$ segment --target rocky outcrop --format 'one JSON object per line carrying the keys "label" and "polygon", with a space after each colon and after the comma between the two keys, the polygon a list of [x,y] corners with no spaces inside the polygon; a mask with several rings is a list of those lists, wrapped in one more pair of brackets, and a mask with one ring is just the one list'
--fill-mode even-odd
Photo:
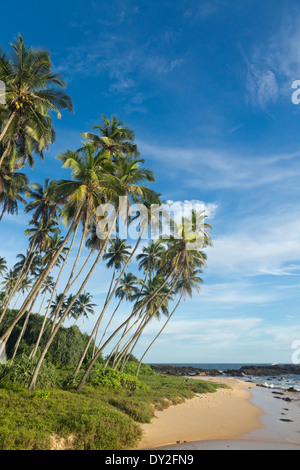
{"label": "rocky outcrop", "polygon": [[202,369],[189,366],[183,366],[163,365],[151,365],[151,367],[155,372],[166,375],[181,376],[217,376],[221,375],[220,371],[216,369]]}
{"label": "rocky outcrop", "polygon": [[270,366],[244,366],[240,369],[236,370],[231,369],[226,371],[226,375],[235,377],[250,376],[275,376],[273,377],[288,375],[300,375],[300,365],[272,365]]}
{"label": "rocky outcrop", "polygon": [[293,375],[300,375],[300,365],[283,365],[261,366],[244,366],[239,369],[231,369],[221,372],[216,369],[203,369],[190,366],[157,365],[151,365],[151,368],[156,372],[167,375],[182,376],[219,376],[223,375],[234,377],[261,376],[283,376],[292,374]]}

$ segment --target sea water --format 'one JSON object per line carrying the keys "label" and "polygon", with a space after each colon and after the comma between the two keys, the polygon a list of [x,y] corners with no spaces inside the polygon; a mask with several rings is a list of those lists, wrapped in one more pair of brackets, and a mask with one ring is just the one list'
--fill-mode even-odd
{"label": "sea water", "polygon": [[[300,375],[290,375],[289,374],[282,376],[278,376],[268,375],[262,376],[248,375],[245,377],[237,377],[238,379],[246,381],[250,381],[257,384],[262,385],[268,388],[274,389],[278,389],[284,391],[288,390],[289,388],[293,388],[300,392]],[[221,374],[230,369],[235,370],[239,369],[246,366],[270,366],[275,364],[265,363],[253,363],[249,364],[241,363],[168,363],[168,365],[177,366],[185,366],[197,368],[202,369],[219,370]]]}

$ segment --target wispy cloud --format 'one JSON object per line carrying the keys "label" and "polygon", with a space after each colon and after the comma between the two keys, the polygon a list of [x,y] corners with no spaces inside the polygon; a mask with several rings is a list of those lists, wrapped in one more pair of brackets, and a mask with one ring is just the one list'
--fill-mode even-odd
{"label": "wispy cloud", "polygon": [[[64,62],[58,65],[57,70],[65,74],[69,79],[73,79],[77,77],[94,77],[105,75],[110,78],[109,92],[114,93],[127,93],[131,91],[139,92],[139,88],[142,78],[147,78],[153,80],[157,77],[166,76],[171,73],[177,68],[182,66],[184,62],[184,57],[176,55],[178,53],[168,46],[169,39],[164,39],[165,43],[158,46],[150,39],[143,43],[137,42],[135,38],[132,38],[129,32],[125,35],[110,32],[103,30],[97,37],[93,37],[93,40],[86,38],[84,42],[69,48],[67,57]],[[138,98],[141,100],[141,93]]]}
{"label": "wispy cloud", "polygon": [[300,78],[300,54],[299,50],[300,34],[300,13],[299,8],[292,8],[293,11],[283,14],[281,26],[265,41],[254,45],[248,58],[244,55],[247,67],[246,82],[246,88],[248,93],[248,97],[251,103],[264,109],[268,108],[269,105],[278,101],[278,99],[283,98],[288,101],[291,94],[291,85],[293,81]]}
{"label": "wispy cloud", "polygon": [[180,171],[182,182],[186,181],[186,185],[190,188],[196,187],[201,183],[202,187],[209,189],[233,188],[245,190],[257,187],[264,186],[281,182],[287,185],[290,179],[296,180],[300,175],[300,152],[296,152],[288,154],[274,155],[251,155],[240,154],[235,151],[229,152],[218,149],[196,147],[198,148],[169,147],[140,140],[138,142],[139,148],[142,154],[152,159],[164,162],[169,166],[172,164],[172,171]]}

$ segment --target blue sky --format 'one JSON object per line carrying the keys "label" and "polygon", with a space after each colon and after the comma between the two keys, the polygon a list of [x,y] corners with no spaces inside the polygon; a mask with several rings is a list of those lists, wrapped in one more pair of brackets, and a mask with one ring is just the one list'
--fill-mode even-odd
{"label": "blue sky", "polygon": [[[186,300],[146,358],[150,362],[291,362],[293,342],[300,339],[299,311],[300,273],[300,106],[292,103],[292,82],[300,79],[300,8],[297,1],[281,1],[276,7],[272,1],[218,0],[140,2],[128,0],[53,2],[50,8],[36,1],[7,3],[1,6],[1,43],[4,50],[20,31],[27,45],[48,48],[56,69],[65,76],[75,107],[75,115],[64,113],[60,121],[54,121],[58,139],[47,154],[46,165],[37,161],[34,171],[27,170],[31,180],[43,182],[46,176],[54,178],[67,176],[54,157],[63,149],[79,147],[81,140],[79,133],[89,131],[100,119],[102,114],[115,114],[134,130],[141,154],[156,175],[156,188],[165,199],[173,201],[203,201],[210,209],[214,248],[208,250],[208,262],[201,294]],[[22,236],[26,219],[22,213],[18,218],[6,218],[0,229],[1,254],[13,263],[17,245],[20,252],[25,245]],[[89,288],[101,306],[106,287],[107,273],[101,270]],[[139,356],[161,325],[153,321],[136,351]],[[94,324],[85,322],[81,327],[88,331]]]}

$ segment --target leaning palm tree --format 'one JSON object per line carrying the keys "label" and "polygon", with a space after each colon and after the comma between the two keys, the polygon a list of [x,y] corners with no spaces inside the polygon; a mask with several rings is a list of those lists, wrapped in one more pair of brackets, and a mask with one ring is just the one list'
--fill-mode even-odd
{"label": "leaning palm tree", "polygon": [[117,154],[133,154],[138,155],[138,150],[136,144],[134,143],[135,135],[133,130],[126,126],[125,126],[123,121],[118,121],[116,115],[112,116],[110,120],[104,115],[102,115],[102,124],[93,126],[94,129],[99,131],[99,135],[94,133],[87,132],[82,134],[83,137],[90,142],[92,142],[95,148],[101,149],[102,152],[109,155],[112,161]]}
{"label": "leaning palm tree", "polygon": [[137,368],[136,375],[138,377],[141,365],[144,358],[148,352],[155,342],[159,337],[164,330],[178,308],[183,298],[187,293],[191,298],[193,290],[200,291],[200,286],[203,282],[202,278],[199,277],[199,274],[203,271],[199,269],[195,269],[189,273],[183,272],[177,283],[175,291],[180,293],[177,303],[172,311],[168,316],[167,319],[157,334],[146,349],[141,357]]}
{"label": "leaning palm tree", "polygon": [[[115,297],[119,300],[106,326],[101,339],[99,343],[97,348],[99,349],[106,334],[108,329],[120,306],[123,301],[132,301],[134,296],[139,290],[137,286],[137,282],[138,280],[136,276],[131,273],[125,273],[121,279],[119,283],[119,287],[117,288],[115,293]],[[115,354],[116,355],[117,351]]]}
{"label": "leaning palm tree", "polygon": [[[60,119],[61,115],[60,110],[65,109],[73,111],[72,100],[63,90],[66,86],[62,76],[53,73],[51,59],[48,51],[26,47],[20,34],[15,42],[11,44],[11,54],[0,53],[0,78],[6,85],[6,92],[4,109],[1,114],[1,122],[0,141],[4,149],[0,158],[0,167],[12,148],[18,142],[23,147],[28,139],[36,143],[36,150],[43,158],[43,151],[55,140],[55,134],[52,124],[51,111],[55,112]],[[21,156],[26,160],[28,153]]]}
{"label": "leaning palm tree", "polygon": [[[111,291],[117,272],[121,270],[122,266],[126,263],[130,255],[130,246],[126,244],[125,240],[118,238],[114,240],[109,240],[109,247],[107,251],[103,256],[103,260],[107,261],[106,265],[108,269],[109,268],[113,268],[113,273],[112,277],[106,298],[104,305],[104,307],[107,307],[107,303],[110,296]],[[95,347],[98,333],[100,325],[103,315],[103,311],[102,311],[97,322],[93,331],[95,330],[94,335],[94,347],[93,354],[94,356]]]}
{"label": "leaning palm tree", "polygon": [[82,292],[84,293],[80,294],[74,305],[74,309],[71,316],[75,319],[75,321],[74,326],[80,318],[84,318],[88,319],[90,315],[94,315],[95,313],[94,307],[96,307],[96,304],[92,303],[92,296],[91,294],[87,292]]}
{"label": "leaning palm tree", "polygon": [[[132,337],[129,340],[122,349],[117,361],[114,366],[116,369],[123,358],[122,370],[123,370],[127,361],[125,360],[129,357],[142,334],[143,331],[150,321],[154,318],[159,319],[162,314],[167,316],[169,311],[168,308],[168,302],[172,296],[172,292],[167,284],[161,287],[164,283],[164,277],[161,273],[153,276],[150,275],[147,282],[141,281],[142,289],[131,298],[136,301],[134,309],[139,310],[145,305],[143,309],[143,315],[140,316],[140,321],[136,330]],[[127,354],[131,346],[132,348],[129,354]]]}

